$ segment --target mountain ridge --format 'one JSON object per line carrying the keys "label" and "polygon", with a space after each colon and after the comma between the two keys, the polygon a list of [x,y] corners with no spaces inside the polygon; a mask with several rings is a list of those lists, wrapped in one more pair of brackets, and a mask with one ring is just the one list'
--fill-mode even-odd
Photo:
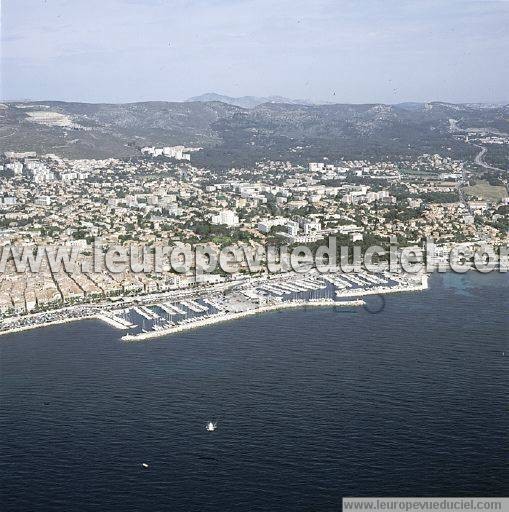
{"label": "mountain ridge", "polygon": [[322,103],[317,103],[310,100],[296,99],[291,99],[286,97],[274,95],[272,96],[247,96],[235,97],[214,93],[205,93],[198,96],[194,96],[184,101],[189,102],[206,102],[217,101],[245,108],[254,108],[259,105],[265,103],[274,103],[293,104],[312,105],[320,104]]}
{"label": "mountain ridge", "polygon": [[3,102],[0,108],[0,151],[36,151],[40,153],[52,153],[71,158],[140,157],[139,147],[182,145],[202,147],[202,151],[193,154],[193,163],[220,167],[246,165],[265,159],[305,162],[325,158],[397,158],[426,153],[437,153],[455,157],[472,156],[476,149],[461,141],[460,130],[451,131],[451,118],[461,128],[477,127],[509,133],[509,106],[493,107],[437,102],[390,105],[377,103],[363,104],[309,104],[269,102],[248,108],[217,101],[170,102],[160,101],[138,102],[121,104],[50,101]]}

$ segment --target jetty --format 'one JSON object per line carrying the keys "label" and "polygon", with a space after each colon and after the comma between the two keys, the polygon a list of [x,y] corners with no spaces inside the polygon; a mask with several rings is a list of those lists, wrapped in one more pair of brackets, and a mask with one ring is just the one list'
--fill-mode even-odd
{"label": "jetty", "polygon": [[159,318],[156,314],[146,307],[144,306],[137,306],[132,309],[141,316],[148,320],[153,320]]}
{"label": "jetty", "polygon": [[219,312],[207,315],[202,317],[190,318],[176,325],[154,331],[144,332],[137,334],[127,334],[121,338],[125,341],[139,341],[185,331],[196,328],[212,325],[219,323],[243,318],[254,315],[278,310],[304,307],[308,306],[313,307],[348,307],[365,305],[364,301],[359,299],[355,300],[336,301],[332,299],[312,299],[308,300],[282,301],[277,303],[258,307],[244,311],[232,313]]}
{"label": "jetty", "polygon": [[94,316],[98,319],[118,329],[130,329],[136,327],[136,325],[124,319],[114,315],[110,315],[105,313],[101,313]]}
{"label": "jetty", "polygon": [[422,291],[428,289],[428,276],[424,273],[420,283],[402,283],[392,286],[378,286],[370,288],[361,288],[346,290],[336,290],[336,297],[348,297],[359,296],[376,295],[394,293],[405,292]]}

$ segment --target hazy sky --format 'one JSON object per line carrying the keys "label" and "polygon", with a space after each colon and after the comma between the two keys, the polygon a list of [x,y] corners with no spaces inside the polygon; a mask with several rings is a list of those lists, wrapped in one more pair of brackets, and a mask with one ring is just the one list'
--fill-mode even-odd
{"label": "hazy sky", "polygon": [[387,102],[443,100],[457,102],[509,101],[509,1],[469,0],[376,1],[372,0],[199,0],[195,1],[143,0],[1,0],[1,19],[2,99],[53,99],[100,102],[119,102],[153,100],[180,100],[206,92],[216,92],[234,96],[247,95],[274,95],[339,102]]}

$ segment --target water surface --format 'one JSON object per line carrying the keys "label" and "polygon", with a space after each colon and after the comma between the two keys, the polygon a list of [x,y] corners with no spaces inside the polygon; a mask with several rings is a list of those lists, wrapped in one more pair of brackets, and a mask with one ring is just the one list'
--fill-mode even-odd
{"label": "water surface", "polygon": [[[243,511],[338,511],[342,496],[501,496],[506,494],[509,472],[507,461],[509,422],[507,413],[508,379],[508,276],[470,274],[463,276],[433,276],[430,291],[387,296],[384,311],[373,315],[362,309],[310,309],[275,312],[144,342],[123,343],[117,330],[96,321],[85,321],[0,337],[0,504],[3,511],[141,511]],[[205,432],[205,421],[217,419],[220,429],[214,433]],[[377,310],[380,300],[372,296],[371,305]]]}

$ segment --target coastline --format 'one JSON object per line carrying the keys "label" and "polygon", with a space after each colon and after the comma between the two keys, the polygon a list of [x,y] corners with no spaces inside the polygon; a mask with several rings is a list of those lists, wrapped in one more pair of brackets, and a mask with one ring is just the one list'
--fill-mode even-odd
{"label": "coastline", "polygon": [[404,286],[400,285],[392,287],[378,287],[373,289],[367,290],[341,290],[336,292],[336,297],[361,297],[363,296],[396,293],[411,292],[422,291],[428,289],[428,279],[427,275],[423,275],[422,281],[420,285]]}
{"label": "coastline", "polygon": [[[100,318],[100,315],[91,315],[77,318],[70,318],[54,320],[42,323],[41,323],[19,327],[15,327],[1,331],[0,332],[0,336],[20,332],[56,325],[70,323],[83,320],[100,320],[104,321],[104,318]],[[111,322],[106,322],[109,323],[111,326]]]}
{"label": "coastline", "polygon": [[285,309],[311,306],[312,307],[335,307],[356,306],[365,305],[364,301],[359,299],[350,301],[335,301],[331,299],[326,300],[308,301],[295,301],[264,306],[241,312],[220,314],[185,324],[177,325],[167,329],[142,333],[135,335],[124,335],[121,339],[127,341],[135,341],[149,339],[164,336],[197,328],[240,319],[258,314]]}
{"label": "coastline", "polygon": [[[236,313],[217,314],[208,318],[174,326],[156,331],[144,332],[134,335],[126,334],[121,339],[125,341],[138,341],[160,337],[186,331],[191,329],[203,327],[220,323],[239,319],[258,314],[285,309],[310,306],[315,307],[331,307],[360,306],[365,304],[364,300],[359,298],[351,300],[341,300],[336,301],[332,299],[310,300],[311,301],[302,300],[287,302],[283,302]],[[338,298],[360,297],[372,295],[420,291],[424,290],[428,288],[428,276],[424,274],[419,284],[409,286],[379,287],[369,290],[362,289],[358,290],[343,290],[335,292]]]}
{"label": "coastline", "polygon": [[[372,295],[411,292],[422,291],[428,288],[428,275],[424,273],[420,284],[407,286],[401,285],[390,287],[379,287],[372,289],[344,290],[337,290],[336,295],[337,299],[347,299],[351,297],[357,297],[352,300],[335,300],[331,299],[309,300],[301,300],[264,306],[236,313],[215,314],[214,316],[164,329],[131,335],[127,334],[120,338],[125,341],[132,341],[148,339],[164,336],[192,329],[243,318],[249,316],[278,310],[309,306],[314,307],[330,307],[357,306],[365,304],[361,297]],[[107,315],[106,312],[95,313],[78,317],[64,318],[38,323],[5,329],[0,331],[0,336],[41,328],[84,320],[96,320],[101,321],[118,330],[126,330],[128,327]]]}
{"label": "coastline", "polygon": [[47,327],[51,326],[76,322],[83,320],[96,320],[101,321],[117,329],[126,329],[125,326],[104,314],[100,313],[73,318],[64,318],[36,324],[19,327],[15,327],[1,331],[0,332],[0,336],[15,333]]}

